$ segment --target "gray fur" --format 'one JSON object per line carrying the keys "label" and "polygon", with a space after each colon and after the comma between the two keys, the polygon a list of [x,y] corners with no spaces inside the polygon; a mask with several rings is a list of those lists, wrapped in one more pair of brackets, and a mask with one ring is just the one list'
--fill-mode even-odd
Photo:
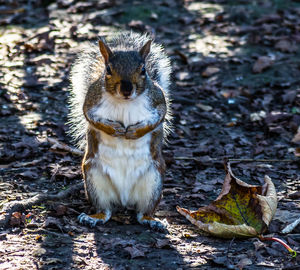
{"label": "gray fur", "polygon": [[[85,136],[88,124],[84,117],[82,109],[86,94],[88,89],[92,83],[100,79],[104,79],[104,60],[96,44],[90,44],[89,47],[82,51],[79,55],[72,67],[71,74],[71,85],[70,90],[71,94],[69,99],[70,109],[69,117],[70,133],[80,148],[84,148],[86,143],[85,140]],[[146,68],[149,76],[152,80],[157,82],[163,89],[167,105],[166,121],[164,121],[164,138],[169,133],[171,116],[170,111],[169,91],[171,67],[169,58],[164,52],[162,46],[153,42],[152,42],[150,52],[146,59]],[[114,36],[106,41],[112,52],[121,51],[128,52],[133,51],[138,52],[142,47],[150,38],[146,35],[142,35],[131,32],[122,32]]]}

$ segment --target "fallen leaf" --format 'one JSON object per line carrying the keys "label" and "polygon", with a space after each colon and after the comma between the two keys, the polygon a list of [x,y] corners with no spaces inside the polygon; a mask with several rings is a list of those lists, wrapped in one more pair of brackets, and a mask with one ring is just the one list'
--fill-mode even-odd
{"label": "fallen leaf", "polygon": [[260,73],[267,68],[271,66],[272,66],[273,62],[271,58],[266,56],[262,56],[258,58],[254,64],[252,70],[255,73]]}
{"label": "fallen leaf", "polygon": [[291,53],[297,51],[297,46],[295,44],[288,40],[282,40],[278,41],[275,45],[275,48],[283,52],[286,52]]}
{"label": "fallen leaf", "polygon": [[300,143],[300,127],[299,127],[296,134],[295,135],[292,140],[293,143]]}
{"label": "fallen leaf", "polygon": [[194,193],[198,192],[200,190],[207,192],[209,192],[215,189],[215,186],[214,185],[199,183],[200,182],[196,182],[195,185],[195,186],[192,191]]}
{"label": "fallen leaf", "polygon": [[205,77],[209,77],[219,72],[221,70],[218,68],[213,66],[209,66],[202,72],[202,76]]}
{"label": "fallen leaf", "polygon": [[259,112],[250,114],[250,120],[253,122],[257,121],[261,121],[262,119],[266,118],[266,113],[265,111],[261,111]]}
{"label": "fallen leaf", "polygon": [[62,224],[60,220],[56,218],[52,217],[47,217],[47,218],[44,223],[43,226],[45,228],[51,228],[58,229],[62,231]]}
{"label": "fallen leaf", "polygon": [[170,248],[170,244],[169,239],[157,239],[156,243],[155,247],[156,245],[156,247],[161,249],[162,248]]}
{"label": "fallen leaf", "polygon": [[56,264],[64,262],[60,259],[58,258],[46,258],[43,263],[45,265]]}
{"label": "fallen leaf", "polygon": [[180,81],[188,80],[192,78],[190,73],[186,72],[179,72],[176,74],[176,78]]}
{"label": "fallen leaf", "polygon": [[38,177],[38,176],[37,172],[33,169],[27,169],[23,172],[16,175],[21,176],[25,178],[32,179],[37,179]]}
{"label": "fallen leaf", "polygon": [[195,107],[197,107],[204,111],[209,112],[207,111],[212,111],[213,109],[214,108],[208,105],[206,105],[199,103],[195,105],[197,106]]}
{"label": "fallen leaf", "polygon": [[296,191],[298,192],[295,192],[289,195],[288,197],[292,199],[300,199],[300,191]]}
{"label": "fallen leaf", "polygon": [[66,215],[66,213],[68,209],[65,205],[59,204],[61,205],[57,205],[54,210],[56,211],[56,216],[62,216]]}
{"label": "fallen leaf", "polygon": [[10,225],[13,226],[21,226],[19,225],[24,224],[25,220],[25,216],[23,215],[19,212],[16,212],[12,213],[10,220]]}
{"label": "fallen leaf", "polygon": [[35,238],[36,241],[42,241],[42,236],[41,235],[37,235]]}
{"label": "fallen leaf", "polygon": [[33,251],[32,255],[36,257],[41,257],[41,256],[46,254],[47,252],[48,251],[44,248],[39,247]]}
{"label": "fallen leaf", "polygon": [[294,154],[296,157],[300,157],[300,147],[296,147],[298,148],[295,148]]}
{"label": "fallen leaf", "polygon": [[246,266],[252,265],[252,261],[248,258],[244,258],[240,260],[237,265],[240,270],[244,269],[245,265]]}
{"label": "fallen leaf", "polygon": [[139,257],[145,257],[145,256],[144,252],[140,250],[135,247],[131,246],[133,247],[127,247],[123,249],[125,250],[130,254],[131,258],[131,259]]}
{"label": "fallen leaf", "polygon": [[221,192],[217,199],[207,206],[199,208],[197,211],[192,211],[177,206],[177,211],[188,219],[192,223],[206,232],[215,236],[224,238],[241,237],[254,237],[262,234],[267,228],[277,208],[277,197],[274,185],[269,177],[265,175],[265,184],[261,186],[250,185],[240,180],[234,176],[231,170],[229,162],[225,162],[226,175]]}
{"label": "fallen leaf", "polygon": [[264,23],[268,23],[277,22],[281,20],[281,16],[279,14],[275,13],[276,14],[268,14],[261,17],[254,22],[255,24],[260,25]]}

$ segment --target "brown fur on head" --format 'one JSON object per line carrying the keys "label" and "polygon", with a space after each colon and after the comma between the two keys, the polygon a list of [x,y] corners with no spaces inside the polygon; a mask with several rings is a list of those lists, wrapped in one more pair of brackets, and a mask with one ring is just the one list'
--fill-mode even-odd
{"label": "brown fur on head", "polygon": [[132,99],[141,94],[145,89],[145,85],[147,77],[146,69],[145,64],[145,60],[149,53],[150,52],[151,40],[147,41],[142,47],[139,51],[120,51],[112,52],[108,46],[103,40],[99,40],[99,48],[102,55],[104,59],[106,67],[105,74],[105,85],[106,91],[117,97],[124,99]]}

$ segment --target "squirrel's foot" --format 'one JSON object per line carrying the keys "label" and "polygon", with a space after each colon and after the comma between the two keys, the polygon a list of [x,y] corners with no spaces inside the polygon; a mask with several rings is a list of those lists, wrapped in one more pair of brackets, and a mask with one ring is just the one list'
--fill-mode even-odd
{"label": "squirrel's foot", "polygon": [[96,226],[98,224],[103,224],[107,222],[110,218],[111,216],[111,212],[110,210],[106,210],[104,214],[103,212],[92,215],[88,215],[84,213],[81,213],[77,218],[80,224],[86,225],[92,228]]}
{"label": "squirrel's foot", "polygon": [[140,224],[149,226],[151,228],[158,231],[166,231],[167,229],[167,222],[161,222],[149,216],[145,215],[141,213],[138,213],[137,215],[137,219]]}

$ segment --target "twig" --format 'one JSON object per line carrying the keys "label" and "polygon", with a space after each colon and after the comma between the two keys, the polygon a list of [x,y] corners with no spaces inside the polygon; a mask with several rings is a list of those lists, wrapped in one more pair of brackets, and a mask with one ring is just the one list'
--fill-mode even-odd
{"label": "twig", "polygon": [[69,238],[70,238],[70,235],[66,233],[62,232],[60,233],[45,229],[46,228],[38,228],[35,230],[30,230],[28,229],[24,232],[28,233],[37,234],[48,234],[62,238],[62,237]]}
{"label": "twig", "polygon": [[41,158],[25,162],[14,162],[10,163],[12,164],[12,167],[17,168],[21,168],[26,167],[31,165],[35,165],[41,162],[42,160],[43,162],[44,157]]}
{"label": "twig", "polygon": [[55,149],[61,149],[71,153],[75,155],[83,156],[82,155],[84,154],[83,151],[80,150],[74,147],[68,146],[67,144],[60,142],[56,139],[47,137],[48,142],[54,145],[52,147]]}
{"label": "twig", "polygon": [[37,194],[36,196],[20,201],[15,201],[9,202],[5,204],[4,205],[1,211],[0,222],[0,227],[5,227],[7,226],[10,219],[12,213],[14,212],[23,211],[33,206],[33,205],[37,205],[41,203],[45,203],[52,200],[58,201],[66,198],[72,194],[74,194],[83,188],[83,183],[79,183],[65,190],[61,191],[57,194],[53,195],[49,194]]}
{"label": "twig", "polygon": [[289,251],[289,253],[293,256],[291,257],[295,257],[297,256],[297,252],[294,250],[286,243],[282,240],[278,238],[274,237],[265,237],[261,235],[259,235],[258,238],[262,241],[267,241],[267,240],[271,241],[275,241],[279,243]]}
{"label": "twig", "polygon": [[287,234],[293,231],[298,225],[299,223],[300,225],[300,218],[297,219],[293,222],[285,227],[282,231],[282,233]]}
{"label": "twig", "polygon": [[228,266],[232,265],[232,262],[228,255],[230,250],[232,247],[233,243],[235,239],[235,237],[233,237],[229,244],[227,248],[226,257],[226,265]]}
{"label": "twig", "polygon": [[55,178],[56,174],[57,174],[59,169],[59,165],[57,163],[56,166],[55,166],[53,174],[51,175],[50,182],[52,182]]}
{"label": "twig", "polygon": [[[228,158],[228,161],[232,162],[264,162],[268,163],[277,162],[299,162],[299,160],[295,159],[282,159],[284,160],[276,159],[238,159]],[[193,157],[174,157],[175,160],[188,160],[201,161],[201,158]],[[209,160],[207,160],[207,162],[212,161],[223,162],[223,159],[216,158],[212,158]]]}

